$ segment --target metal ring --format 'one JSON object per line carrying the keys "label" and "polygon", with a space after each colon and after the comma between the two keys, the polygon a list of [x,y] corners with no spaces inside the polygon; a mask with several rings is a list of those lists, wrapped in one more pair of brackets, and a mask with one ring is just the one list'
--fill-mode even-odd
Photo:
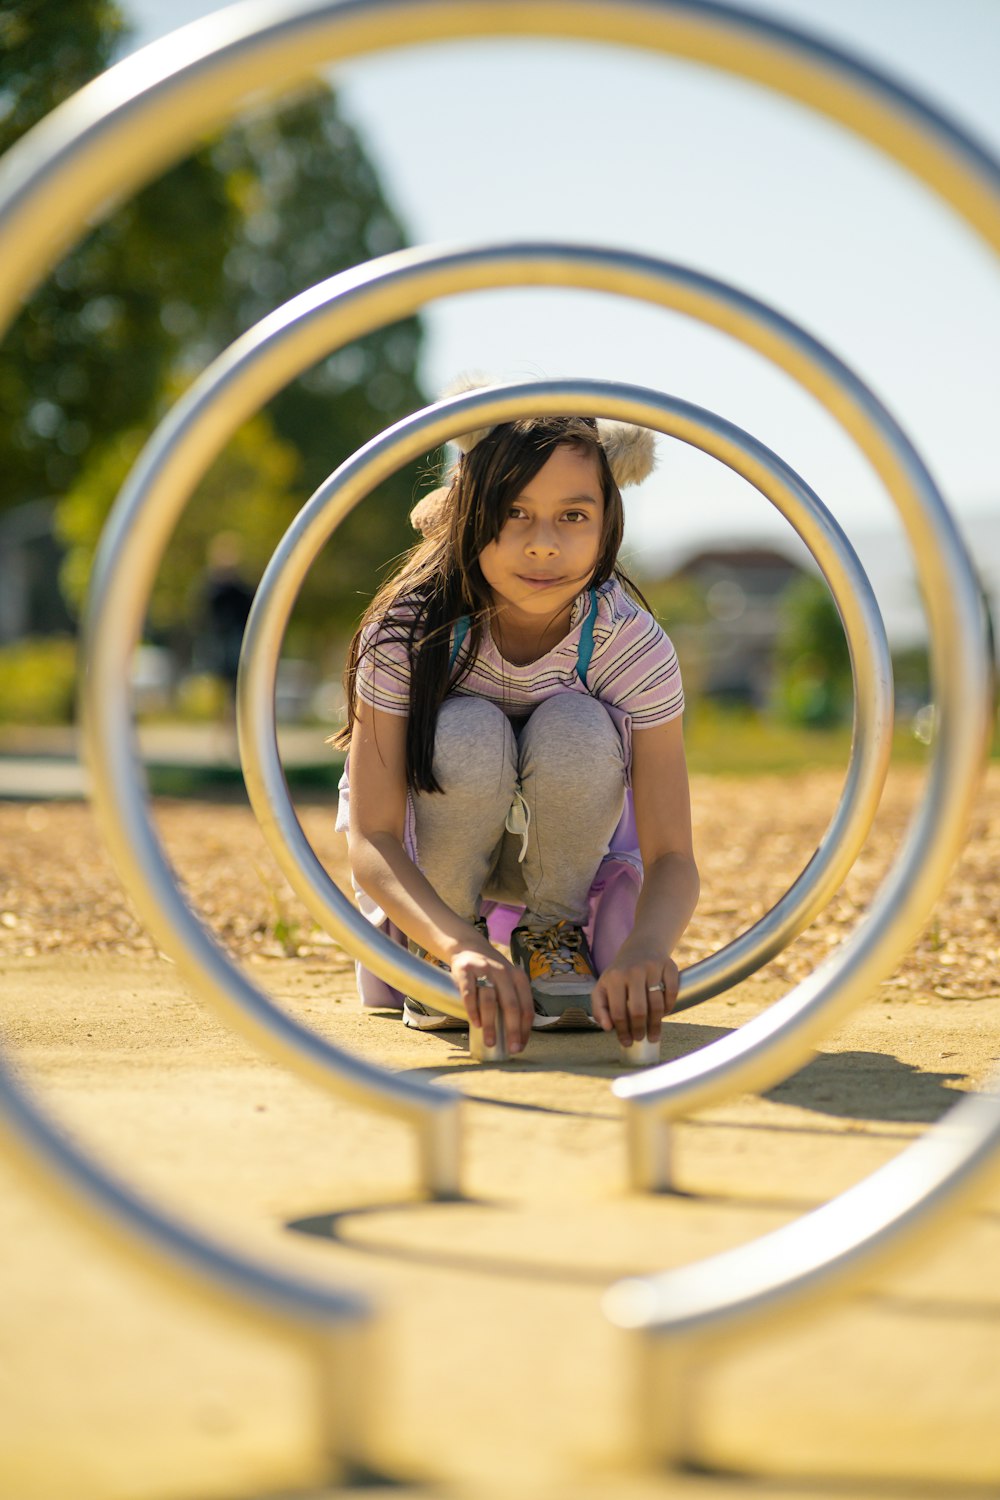
{"label": "metal ring", "polygon": [[228,11],[224,27],[215,15],[184,28],[183,62],[170,37],[127,58],[58,107],[7,153],[0,177],[0,211],[3,215],[0,329],[49,269],[102,214],[194,146],[203,134],[237,113],[242,104],[313,79],[319,68],[399,46],[486,36],[574,38],[688,59],[758,83],[844,125],[900,163],[939,194],[990,243],[1000,249],[1000,190],[997,164],[974,138],[926,101],[846,52],[783,23],[715,0],[576,0],[533,0],[533,4],[507,7],[490,0],[324,0],[267,6],[260,2]]}
{"label": "metal ring", "polygon": [[628,1418],[632,1451],[659,1463],[698,1463],[691,1436],[701,1425],[693,1419],[690,1394],[712,1358],[733,1338],[745,1339],[766,1320],[772,1330],[781,1318],[800,1317],[805,1304],[862,1286],[869,1289],[904,1248],[911,1254],[918,1241],[938,1236],[944,1224],[995,1179],[1000,1137],[1000,1095],[994,1092],[966,1096],[899,1155],[824,1205],[758,1238],[687,1265],[614,1283],[603,1296],[604,1315],[632,1336],[632,1357],[641,1374]]}
{"label": "metal ring", "polygon": [[485,975],[481,976],[476,976],[475,982],[477,986],[482,987],[496,988],[495,984],[488,976]]}
{"label": "metal ring", "polygon": [[[40,279],[49,263],[96,210],[179,153],[206,125],[205,111],[189,107],[200,98],[206,66],[213,73],[212,118],[222,117],[255,88],[311,73],[319,56],[353,56],[395,42],[504,31],[506,13],[478,0],[454,9],[416,0],[363,5],[326,4],[280,15],[254,32],[254,21],[233,25],[222,42],[206,22],[201,54],[191,33],[186,64],[161,77],[148,68],[148,52],[128,60],[58,110],[9,155],[4,176],[6,205],[5,284],[8,308]],[[509,28],[517,34],[584,34],[699,58],[799,96],[853,128],[862,119],[864,134],[918,172],[991,240],[1000,242],[996,166],[979,147],[945,118],[870,69],[792,29],[718,5],[707,8],[671,0],[623,0],[618,4],[581,6],[581,15],[552,0],[539,0],[532,8],[517,7]],[[948,630],[947,608],[936,617],[937,601],[952,581],[945,570],[930,568],[924,580],[935,640]],[[956,791],[931,822],[946,822],[951,812],[963,826],[968,811],[970,774],[957,776]],[[917,905],[925,914],[941,873],[938,869],[918,886]],[[135,129],[136,117],[159,108],[156,137]],[[982,661],[970,663],[974,701],[981,702]],[[934,675],[947,693],[950,676],[939,659]],[[933,526],[922,534],[928,550],[935,542]],[[816,78],[837,84],[816,90]],[[907,529],[921,533],[918,518]]]}
{"label": "metal ring", "polygon": [[661,992],[665,993],[666,989],[665,983],[647,984],[647,993]]}
{"label": "metal ring", "polygon": [[[922,922],[961,843],[984,748],[988,717],[987,672],[979,626],[978,592],[957,531],[911,445],[865,387],[832,354],[775,312],[698,274],[635,255],[576,247],[529,246],[433,255],[407,251],[389,259],[390,283],[370,290],[371,270],[333,279],[342,294],[328,307],[330,287],[315,289],[240,342],[177,406],[144,452],[125,491],[95,567],[91,665],[87,688],[89,734],[113,752],[103,767],[103,812],[126,831],[119,850],[138,901],[144,877],[140,848],[128,831],[130,814],[147,817],[143,801],[128,803],[129,722],[123,687],[128,656],[143,610],[143,568],[150,568],[149,538],[128,538],[142,505],[154,505],[161,524],[184,503],[185,491],[198,475],[189,452],[171,452],[180,437],[205,461],[243,419],[294,370],[328,352],[334,341],[321,325],[334,315],[344,340],[370,330],[379,318],[364,306],[369,296],[403,316],[423,300],[404,284],[423,278],[438,290],[464,290],[486,282],[516,284],[553,281],[619,291],[698,313],[703,319],[736,333],[800,376],[840,415],[890,486],[916,547],[935,638],[935,685],[942,710],[952,704],[959,734],[944,731],[936,744],[929,793],[899,874],[891,909],[874,908],[858,927],[858,945],[840,950],[850,964],[850,985],[841,984],[841,969],[825,967],[785,998],[782,1047],[772,1047],[772,1025],[753,1024],[679,1064],[668,1064],[641,1080],[646,1089],[678,1087],[686,1099],[728,1086],[734,1059],[772,1081],[798,1064],[826,1023],[830,1008],[847,1009],[893,966]],[[405,988],[410,957],[370,930],[359,936],[372,968]],[[457,1014],[458,1002],[445,978],[425,968],[418,997]],[[163,931],[162,879],[143,911],[154,931]],[[501,399],[488,391],[460,398],[463,411]],[[218,384],[209,434],[202,407],[213,381]],[[426,424],[424,449],[447,431]],[[344,899],[345,923],[365,922]],[[520,409],[542,409],[537,389]],[[299,580],[283,578],[279,592],[287,595]],[[319,866],[303,839],[303,861]],[[397,463],[379,450],[385,473]],[[345,510],[361,496],[358,489],[344,503]],[[362,465],[370,453],[363,448],[355,461]],[[502,402],[491,419],[503,420]]]}
{"label": "metal ring", "polygon": [[[771,1012],[692,1056],[652,1070],[640,1081],[616,1084],[616,1091],[648,1110],[661,1092],[675,1100],[677,1113],[742,1086],[765,1087],[797,1066],[833,1020],[857,1003],[894,966],[922,924],[962,843],[983,759],[990,714],[989,680],[976,581],[963,544],[930,476],[904,433],[863,383],[830,351],[777,312],[713,279],[642,256],[575,246],[528,245],[453,252],[406,252],[387,259],[381,297],[397,318],[423,304],[405,282],[423,279],[435,291],[469,290],[489,284],[554,284],[614,291],[685,311],[741,338],[802,381],[839,418],[886,483],[912,542],[931,620],[933,689],[942,710],[943,731],[935,744],[928,793],[897,864],[849,943],[783,999],[777,1019]],[[250,680],[274,669],[265,657],[275,646],[263,624],[264,598],[273,589],[269,607],[280,613],[294,598],[317,535],[325,535],[373,484],[406,458],[406,447],[389,456],[396,434],[422,423],[414,454],[449,436],[445,412],[486,413],[493,423],[529,410],[567,410],[566,393],[587,383],[566,382],[552,402],[541,387],[512,387],[505,407],[502,392],[488,391],[457,397],[398,425],[359,451],[337,474],[339,512],[333,522],[319,518],[320,489],[279,545],[251,616],[246,643]],[[286,834],[301,843],[283,858],[283,869],[320,921],[324,900],[318,885],[307,895],[299,870],[321,874],[293,813]],[[365,310],[365,276],[356,274],[334,306],[343,338],[369,332],[378,320]],[[329,314],[321,304],[329,289],[318,288],[299,303],[303,321],[317,320],[310,334],[276,326],[257,337],[303,343],[311,335],[317,356],[331,347],[319,326]],[[243,749],[247,784],[265,835],[274,838],[274,817]],[[239,716],[244,748],[267,721],[268,709],[252,709],[250,682]],[[169,451],[165,445],[147,452],[145,482],[168,485]],[[383,976],[398,962],[376,934],[366,961]],[[253,748],[262,756],[277,755],[272,739]],[[637,420],[636,408],[612,412],[605,404],[605,413]],[[275,776],[287,795],[278,761]]]}

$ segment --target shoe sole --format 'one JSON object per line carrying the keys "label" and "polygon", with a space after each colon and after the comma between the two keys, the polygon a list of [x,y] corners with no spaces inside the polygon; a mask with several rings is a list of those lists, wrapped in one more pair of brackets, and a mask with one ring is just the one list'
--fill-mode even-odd
{"label": "shoe sole", "polygon": [[462,1032],[468,1030],[468,1022],[449,1015],[422,1015],[408,1011],[404,1005],[403,1014],[403,1023],[405,1027],[423,1032]]}
{"label": "shoe sole", "polygon": [[532,1030],[546,1030],[555,1029],[567,1031],[592,1031],[601,1029],[586,1010],[577,1006],[569,1006],[560,1013],[554,1016],[536,1014],[533,1020]]}

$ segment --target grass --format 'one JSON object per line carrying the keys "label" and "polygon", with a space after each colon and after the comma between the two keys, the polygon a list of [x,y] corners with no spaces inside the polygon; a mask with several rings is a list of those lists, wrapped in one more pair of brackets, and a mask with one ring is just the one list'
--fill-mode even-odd
{"label": "grass", "polygon": [[[151,795],[177,798],[196,797],[208,800],[246,800],[242,769],[235,765],[176,765],[154,764],[147,767],[147,779]],[[335,795],[343,769],[343,756],[337,756],[322,764],[286,767],[286,779],[291,791],[301,795]]]}
{"label": "grass", "polygon": [[[851,734],[850,725],[824,729],[806,728],[787,724],[749,711],[721,709],[703,702],[690,705],[685,722],[685,743],[689,768],[694,775],[731,775],[786,774],[819,767],[846,767],[850,756]],[[921,765],[927,758],[928,750],[905,725],[896,729],[893,745],[894,760]]]}

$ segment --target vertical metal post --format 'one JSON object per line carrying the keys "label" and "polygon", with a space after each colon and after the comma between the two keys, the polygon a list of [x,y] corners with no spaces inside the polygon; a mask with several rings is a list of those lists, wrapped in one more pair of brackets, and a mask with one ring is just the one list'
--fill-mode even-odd
{"label": "vertical metal post", "polygon": [[442,1099],[441,1106],[425,1113],[415,1125],[418,1156],[418,1179],[420,1190],[432,1198],[440,1200],[453,1200],[461,1197],[462,1130],[461,1111],[461,1100],[457,1098]]}
{"label": "vertical metal post", "polygon": [[630,1403],[627,1417],[628,1457],[642,1467],[680,1469],[695,1462],[697,1453],[697,1400],[701,1365],[687,1339],[666,1336],[645,1327],[630,1331]]}
{"label": "vertical metal post", "polygon": [[669,1192],[673,1187],[673,1127],[653,1109],[645,1106],[641,1101],[629,1101],[626,1108],[626,1142],[629,1183],[634,1190],[657,1193]]}
{"label": "vertical metal post", "polygon": [[508,1061],[510,1056],[507,1046],[505,1025],[503,1015],[498,1011],[496,1022],[496,1043],[491,1047],[486,1046],[481,1028],[470,1026],[469,1037],[469,1048],[471,1059],[483,1063],[498,1063]]}
{"label": "vertical metal post", "polygon": [[307,1352],[313,1364],[316,1422],[325,1482],[338,1485],[364,1481],[375,1473],[374,1451],[376,1402],[371,1397],[378,1390],[381,1371],[380,1340],[373,1336],[373,1328],[355,1322],[320,1330],[308,1340]]}
{"label": "vertical metal post", "polygon": [[639,1041],[633,1041],[629,1047],[620,1046],[620,1060],[622,1065],[630,1067],[641,1067],[650,1066],[660,1062],[660,1047],[659,1042],[652,1042],[647,1036]]}

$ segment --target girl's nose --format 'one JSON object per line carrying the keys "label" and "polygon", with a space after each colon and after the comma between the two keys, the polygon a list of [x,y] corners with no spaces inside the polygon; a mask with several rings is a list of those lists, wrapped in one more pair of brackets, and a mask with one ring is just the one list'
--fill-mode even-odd
{"label": "girl's nose", "polygon": [[546,555],[551,555],[558,551],[558,546],[555,529],[544,523],[537,523],[531,530],[526,542],[526,550],[533,555],[541,554]]}

